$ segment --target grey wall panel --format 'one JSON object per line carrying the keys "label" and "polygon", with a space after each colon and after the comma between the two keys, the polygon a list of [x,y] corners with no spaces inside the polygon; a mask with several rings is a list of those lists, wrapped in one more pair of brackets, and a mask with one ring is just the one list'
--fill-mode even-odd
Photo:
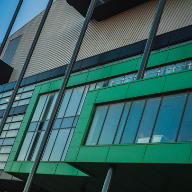
{"label": "grey wall panel", "polygon": [[[53,4],[35,49],[27,70],[25,77],[30,76],[57,67],[68,64],[78,36],[84,19],[75,9],[67,4],[66,0],[58,0]],[[78,56],[78,60],[93,56],[108,51],[140,41],[147,38],[152,24],[159,0],[153,0],[144,4],[109,18],[100,22],[93,20],[91,21]],[[165,8],[157,34],[158,35],[187,26],[192,25],[192,13],[191,15],[192,5],[191,0],[167,0]],[[11,64],[15,69],[10,80],[13,81],[17,79],[28,52],[30,46],[40,21],[43,13],[41,13],[12,36],[8,39],[10,40],[22,34],[23,35],[17,50]]]}

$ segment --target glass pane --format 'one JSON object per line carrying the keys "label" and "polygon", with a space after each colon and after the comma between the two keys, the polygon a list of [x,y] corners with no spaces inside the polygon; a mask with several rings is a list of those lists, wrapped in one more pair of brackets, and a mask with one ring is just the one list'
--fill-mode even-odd
{"label": "glass pane", "polygon": [[24,117],[24,115],[19,115],[17,116],[13,116],[12,120],[10,121],[13,122],[18,121],[22,121]]}
{"label": "glass pane", "polygon": [[36,85],[29,85],[31,86],[24,87],[23,93],[24,92],[29,91],[34,89]]}
{"label": "glass pane", "polygon": [[32,119],[32,123],[34,121],[38,121],[40,117],[42,111],[44,107],[47,97],[47,95],[42,95],[39,99],[37,106]]}
{"label": "glass pane", "polygon": [[180,131],[178,138],[178,141],[192,141],[192,106],[191,108],[192,104],[192,94],[191,92],[188,98],[187,104],[184,115],[181,126]]}
{"label": "glass pane", "polygon": [[3,93],[3,96],[1,97],[6,97],[11,95],[12,93],[12,91],[10,91]]}
{"label": "glass pane", "polygon": [[124,77],[125,76],[121,76],[121,77],[114,78],[113,83],[113,85],[120,84],[121,84]]}
{"label": "glass pane", "polygon": [[65,114],[65,117],[74,116],[76,115],[77,109],[79,105],[84,89],[84,86],[81,87],[75,88],[74,88],[71,98],[69,102],[69,104],[67,108],[67,110]]}
{"label": "glass pane", "polygon": [[144,112],[139,129],[136,140],[136,143],[149,143],[151,134],[152,134],[152,130],[155,122],[155,120],[158,110],[161,98],[151,98],[153,99],[148,99],[147,102]]}
{"label": "glass pane", "polygon": [[28,98],[32,96],[33,92],[33,91],[30,92],[22,93],[21,98],[22,99]]}
{"label": "glass pane", "polygon": [[152,139],[152,142],[174,142],[175,140],[182,114],[186,98],[186,93],[184,94],[180,94],[168,96],[164,97],[162,102],[160,110],[158,116],[154,131]]}
{"label": "glass pane", "polygon": [[76,127],[79,117],[76,117],[74,121],[72,126],[75,127]]}
{"label": "glass pane", "polygon": [[10,153],[12,148],[12,146],[2,146],[0,150],[0,153]]}
{"label": "glass pane", "polygon": [[135,76],[135,74],[129,74],[131,75],[126,75],[124,81],[124,83],[127,82],[133,81]]}
{"label": "glass pane", "polygon": [[96,145],[98,140],[99,135],[103,124],[103,122],[105,118],[108,107],[108,105],[104,105],[106,106],[101,106],[97,107],[94,117],[94,118],[92,122],[91,127],[89,132],[88,137],[86,141],[86,145]]}
{"label": "glass pane", "polygon": [[62,129],[60,130],[55,143],[54,147],[49,160],[52,161],[60,161],[63,150],[67,141],[70,130],[71,129]]}
{"label": "glass pane", "polygon": [[75,129],[71,129],[71,131],[67,142],[63,153],[61,161],[64,161],[65,158],[70,144],[71,142],[72,137],[74,133]]}
{"label": "glass pane", "polygon": [[123,115],[122,115],[118,129],[114,143],[115,144],[119,144],[122,134],[126,121],[128,113],[130,108],[131,102],[130,102],[126,103],[126,104],[124,108]]}
{"label": "glass pane", "polygon": [[0,163],[0,169],[4,169],[6,164],[7,163]]}
{"label": "glass pane", "polygon": [[31,99],[24,99],[26,100],[22,100],[18,102],[18,106],[20,106],[29,104],[30,100]]}
{"label": "glass pane", "polygon": [[7,133],[7,131],[2,131],[1,136],[0,134],[0,138],[5,138],[5,137]]}
{"label": "glass pane", "polygon": [[157,76],[160,68],[154,68],[156,69],[147,70],[147,73],[145,78],[154,77],[152,76]]}
{"label": "glass pane", "polygon": [[174,69],[175,64],[171,64],[173,65],[169,65],[161,68],[160,76],[161,75],[171,73],[173,72],[173,67]]}
{"label": "glass pane", "polygon": [[7,161],[9,156],[9,154],[0,154],[0,161]]}
{"label": "glass pane", "polygon": [[5,105],[0,105],[0,110],[5,109],[6,109],[7,105],[8,104],[3,104]]}
{"label": "glass pane", "polygon": [[28,131],[35,131],[37,126],[38,122],[34,122],[36,123],[31,123],[29,126]]}
{"label": "glass pane", "polygon": [[91,90],[95,89],[96,83],[94,83],[90,85],[89,90]]}
{"label": "glass pane", "polygon": [[13,107],[19,106],[18,105],[18,103],[20,102],[14,102],[12,106]]}
{"label": "glass pane", "polygon": [[4,130],[8,130],[10,125],[11,124],[5,124],[4,128],[2,129]]}
{"label": "glass pane", "polygon": [[59,112],[57,118],[62,118],[63,117],[68,104],[72,91],[72,89],[67,89],[69,90],[66,90],[64,97],[64,98],[60,107]]}
{"label": "glass pane", "polygon": [[58,96],[58,92],[56,93],[55,93],[53,101],[52,100],[51,106],[49,110],[49,112],[46,119],[48,120],[50,117],[53,110],[53,108],[55,104],[56,100]]}
{"label": "glass pane", "polygon": [[[32,159],[30,160],[34,161],[35,158],[37,153],[42,140],[44,133],[44,131],[42,131],[40,135],[37,143],[35,149],[33,153]],[[30,159],[30,156],[29,157]]]}
{"label": "glass pane", "polygon": [[41,120],[45,121],[49,111],[51,105],[54,98],[55,93],[54,95],[54,93],[50,93],[48,96],[48,97],[44,106],[43,110],[41,114],[40,119]]}
{"label": "glass pane", "polygon": [[113,83],[113,79],[110,79],[108,83],[108,86],[111,86]]}
{"label": "glass pane", "polygon": [[78,110],[76,115],[80,115],[80,113],[82,109],[83,104],[85,100],[89,86],[86,86],[81,100]]}
{"label": "glass pane", "polygon": [[42,161],[48,161],[50,155],[55,141],[58,131],[59,130],[53,130],[51,133],[51,134],[46,145],[46,148],[45,148],[43,156]]}
{"label": "glass pane", "polygon": [[9,129],[9,130],[12,129],[19,129],[21,125],[21,122],[17,122],[15,123],[11,123]]}
{"label": "glass pane", "polygon": [[61,123],[61,128],[73,127],[72,126],[74,119],[74,117],[70,117],[72,118],[64,118],[62,124]]}
{"label": "glass pane", "polygon": [[98,82],[96,86],[96,90],[98,88],[102,88],[104,84],[104,81],[100,82]]}
{"label": "glass pane", "polygon": [[54,124],[53,129],[57,129],[61,127],[60,126],[62,121],[62,119],[57,119]]}
{"label": "glass pane", "polygon": [[8,138],[10,139],[5,139],[3,143],[3,145],[13,145],[15,140],[15,138]]}
{"label": "glass pane", "polygon": [[100,145],[105,144],[112,144],[114,139],[114,138],[117,128],[121,114],[123,109],[124,103],[118,103],[120,104],[116,104],[110,105],[109,109],[101,134],[98,144]]}
{"label": "glass pane", "polygon": [[33,136],[33,133],[31,132],[26,134],[25,139],[22,145],[19,155],[17,159],[19,161],[23,161],[25,158],[25,156],[27,152],[29,146]]}
{"label": "glass pane", "polygon": [[141,100],[139,101],[134,101],[132,105],[131,109],[126,125],[121,142],[122,144],[127,143],[133,143],[134,141],[135,135],[137,131],[137,130],[140,120],[144,105],[145,101],[146,100]]}
{"label": "glass pane", "polygon": [[16,137],[18,132],[18,130],[14,130],[12,131],[8,131],[6,137]]}
{"label": "glass pane", "polygon": [[13,117],[8,117],[6,121],[6,123],[11,122]]}

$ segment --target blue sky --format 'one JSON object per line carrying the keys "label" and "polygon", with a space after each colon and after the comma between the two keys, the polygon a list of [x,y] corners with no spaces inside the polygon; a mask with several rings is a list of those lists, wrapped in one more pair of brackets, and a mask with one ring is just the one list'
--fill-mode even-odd
{"label": "blue sky", "polygon": [[[12,34],[20,28],[37,15],[46,8],[46,6],[48,2],[48,0],[23,0],[23,2],[16,20],[13,27],[10,35]],[[0,41],[1,43],[3,39],[8,27],[16,8],[19,1],[20,0],[0,0]]]}

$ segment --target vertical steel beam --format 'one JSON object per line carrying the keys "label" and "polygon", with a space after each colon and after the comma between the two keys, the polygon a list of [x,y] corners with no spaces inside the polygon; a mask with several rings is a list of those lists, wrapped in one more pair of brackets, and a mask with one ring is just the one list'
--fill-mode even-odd
{"label": "vertical steel beam", "polygon": [[3,50],[8,38],[12,28],[17,16],[23,1],[24,0],[20,0],[18,4],[14,14],[11,21],[6,33],[2,43],[0,47],[0,57],[1,55]]}
{"label": "vertical steel beam", "polygon": [[147,65],[152,48],[155,37],[157,32],[162,15],[164,7],[165,7],[166,0],[160,0],[159,3],[155,17],[150,33],[148,38],[147,43],[145,47],[144,53],[142,59],[139,70],[138,71],[138,72],[136,80],[142,79],[144,75],[146,67],[147,67]]}
{"label": "vertical steel beam", "polygon": [[4,115],[2,119],[2,121],[0,125],[0,134],[1,134],[7,119],[13,103],[19,88],[22,80],[24,76],[25,72],[27,68],[32,55],[34,50],[39,37],[43,27],[48,14],[53,1],[54,0],[49,0],[49,1],[43,16],[37,31],[31,46],[26,59],[20,74],[16,84],[15,86],[9,102]]}
{"label": "vertical steel beam", "polygon": [[24,192],[29,192],[37,170],[42,154],[44,149],[50,132],[59,108],[61,102],[66,89],[67,84],[71,73],[75,62],[79,52],[81,45],[87,29],[89,22],[91,19],[97,0],[91,0],[91,2],[88,10],[79,36],[75,47],[73,53],[68,67],[60,90],[55,104],[49,121],[43,137],[39,148],[36,156],[31,170],[26,183],[25,187]]}
{"label": "vertical steel beam", "polygon": [[109,192],[110,190],[111,185],[112,183],[112,179],[113,179],[116,168],[114,165],[111,165],[108,171],[104,184],[102,190],[102,192]]}

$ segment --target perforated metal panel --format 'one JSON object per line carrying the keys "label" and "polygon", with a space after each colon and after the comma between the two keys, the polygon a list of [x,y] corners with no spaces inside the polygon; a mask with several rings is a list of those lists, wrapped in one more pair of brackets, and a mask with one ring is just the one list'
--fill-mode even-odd
{"label": "perforated metal panel", "polygon": [[[72,7],[67,4],[66,0],[57,0],[53,5],[51,9],[30,62],[26,73],[25,77],[33,75],[59,66],[69,63],[69,61],[79,34],[84,18]],[[147,38],[149,34],[159,0],[153,0],[144,4],[107,19],[101,22],[97,22],[93,19],[90,23],[77,60],[79,60],[105,52],[114,49],[140,41]],[[192,4],[191,0],[167,0],[165,8],[158,31],[157,35],[181,28],[192,24],[192,16],[191,12],[192,8]],[[11,64],[11,66],[15,69],[10,80],[13,81],[17,79],[22,67],[37,29],[43,13],[41,13],[35,18],[9,38],[10,40],[23,34],[22,38]]]}

